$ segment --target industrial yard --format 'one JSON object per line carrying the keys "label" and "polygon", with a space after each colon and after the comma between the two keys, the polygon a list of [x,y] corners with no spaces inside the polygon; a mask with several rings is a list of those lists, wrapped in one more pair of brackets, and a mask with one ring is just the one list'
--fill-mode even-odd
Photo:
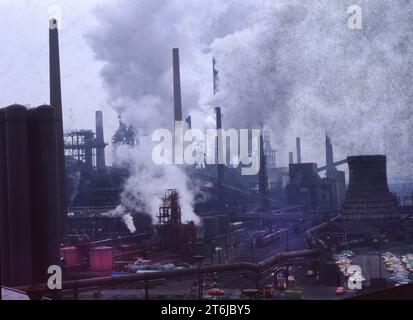
{"label": "industrial yard", "polygon": [[[161,87],[170,90],[170,103],[163,105],[162,119],[144,108],[151,100],[149,93],[135,105],[126,99],[125,106],[115,108],[117,120],[114,132],[110,116],[96,106],[86,106],[82,113],[92,121],[87,128],[66,126],[68,110],[62,96],[65,86],[61,69],[65,68],[62,40],[65,36],[56,17],[49,20],[48,38],[50,99],[46,104],[35,107],[18,103],[0,107],[0,172],[1,272],[2,299],[7,300],[260,300],[325,300],[360,299],[381,293],[397,298],[399,288],[407,288],[413,297],[413,174],[406,163],[401,164],[404,180],[395,180],[389,173],[399,155],[388,146],[375,152],[355,152],[350,148],[359,138],[342,144],[334,130],[323,127],[317,143],[323,147],[316,157],[307,152],[313,127],[298,130],[280,152],[277,135],[282,135],[271,118],[252,105],[250,119],[260,118],[248,130],[245,157],[251,160],[250,166],[242,161],[243,141],[232,139],[230,128],[237,118],[220,98],[222,94],[236,94],[228,88],[228,75],[218,56],[209,57],[210,97],[204,116],[215,134],[212,138],[212,148],[197,151],[198,146],[190,145],[187,134],[192,138],[203,129],[196,120],[199,115],[184,102],[191,91],[183,80],[189,71],[184,46],[178,47],[172,41],[159,62],[168,70],[168,76],[162,76]],[[162,156],[167,160],[170,152],[173,163],[157,165],[147,140],[158,127],[175,128],[171,136],[172,150],[164,146]],[[133,108],[150,126],[143,128],[128,111]],[[182,151],[182,163],[178,163],[180,146],[195,148]],[[257,172],[244,174],[248,168],[253,168],[257,158]],[[195,159],[193,163],[183,163],[191,156]],[[131,67],[137,73],[146,71]],[[109,86],[117,87],[114,80]],[[237,150],[235,158],[231,152]]]}

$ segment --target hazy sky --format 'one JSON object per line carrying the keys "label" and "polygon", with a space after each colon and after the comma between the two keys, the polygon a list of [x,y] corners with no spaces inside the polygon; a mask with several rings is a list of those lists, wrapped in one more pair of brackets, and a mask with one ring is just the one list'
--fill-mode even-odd
{"label": "hazy sky", "polygon": [[[303,161],[324,162],[324,135],[327,131],[332,136],[337,161],[351,154],[388,153],[390,176],[411,176],[413,169],[411,148],[413,124],[412,100],[413,51],[413,1],[339,0],[154,0],[0,0],[0,107],[15,103],[37,105],[49,102],[48,52],[48,19],[54,13],[61,22],[60,40],[63,100],[65,128],[94,128],[94,110],[104,110],[105,139],[108,143],[117,125],[117,111],[133,124],[150,132],[151,126],[171,122],[172,102],[171,47],[181,48],[181,68],[184,114],[191,113],[195,124],[202,127],[201,120],[210,119],[214,104],[218,103],[223,108],[224,126],[255,126],[263,119],[272,132],[281,166],[286,164],[289,151],[294,150],[295,136],[302,136]],[[358,31],[349,30],[347,7],[357,3],[363,8],[363,29]],[[214,100],[211,96],[211,55],[217,56],[222,90]],[[101,5],[98,15],[93,13]]]}
{"label": "hazy sky", "polygon": [[94,128],[94,110],[104,110],[105,123],[107,127],[105,140],[109,141],[116,123],[116,113],[106,105],[105,93],[102,87],[102,81],[99,75],[102,64],[94,59],[94,55],[87,43],[84,35],[96,22],[93,13],[94,8],[110,0],[0,0],[0,46],[0,106],[5,106],[15,103],[34,106],[49,102],[48,27],[48,19],[54,13],[59,19],[59,9],[61,18],[60,43],[63,100],[65,128]]}

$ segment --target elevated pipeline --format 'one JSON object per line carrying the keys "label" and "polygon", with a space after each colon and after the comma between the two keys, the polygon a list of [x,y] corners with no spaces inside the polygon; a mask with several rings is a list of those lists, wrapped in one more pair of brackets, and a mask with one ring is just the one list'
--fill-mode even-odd
{"label": "elevated pipeline", "polygon": [[[153,280],[177,278],[201,274],[233,272],[241,272],[239,271],[251,272],[257,274],[264,272],[270,268],[282,262],[286,262],[290,259],[301,257],[314,257],[319,255],[319,251],[315,249],[309,249],[305,250],[291,251],[272,256],[260,262],[256,263],[243,262],[227,264],[193,267],[186,269],[164,271],[143,273],[121,276],[113,277],[114,276],[65,281],[62,284],[62,290],[70,290],[90,287],[119,285],[128,283]],[[18,289],[29,293],[42,291],[46,293],[48,290],[46,283],[38,286],[31,286],[19,287]]]}

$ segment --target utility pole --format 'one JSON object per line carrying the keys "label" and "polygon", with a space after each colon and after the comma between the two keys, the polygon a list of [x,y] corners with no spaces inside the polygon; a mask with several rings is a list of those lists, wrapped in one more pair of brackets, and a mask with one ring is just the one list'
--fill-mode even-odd
{"label": "utility pole", "polygon": [[201,300],[202,300],[203,295],[202,280],[201,274],[200,270],[203,257],[202,255],[198,255],[194,256],[194,258],[197,262],[198,260],[198,299]]}

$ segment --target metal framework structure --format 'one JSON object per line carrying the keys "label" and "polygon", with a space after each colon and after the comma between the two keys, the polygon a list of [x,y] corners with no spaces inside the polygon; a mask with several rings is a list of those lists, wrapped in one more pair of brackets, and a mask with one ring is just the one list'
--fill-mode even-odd
{"label": "metal framework structure", "polygon": [[89,166],[93,166],[93,160],[96,154],[95,150],[95,138],[94,134],[92,130],[79,130],[70,132],[64,134],[64,141],[65,155],[73,157],[77,160],[85,163]]}
{"label": "metal framework structure", "polygon": [[272,147],[271,142],[270,133],[268,132],[264,132],[264,152],[266,159],[268,168],[276,168],[276,150]]}
{"label": "metal framework structure", "polygon": [[181,224],[181,209],[179,201],[179,193],[177,189],[166,189],[164,197],[162,200],[163,204],[159,209],[159,217],[158,215],[160,225],[166,225],[171,224],[176,225]]}

